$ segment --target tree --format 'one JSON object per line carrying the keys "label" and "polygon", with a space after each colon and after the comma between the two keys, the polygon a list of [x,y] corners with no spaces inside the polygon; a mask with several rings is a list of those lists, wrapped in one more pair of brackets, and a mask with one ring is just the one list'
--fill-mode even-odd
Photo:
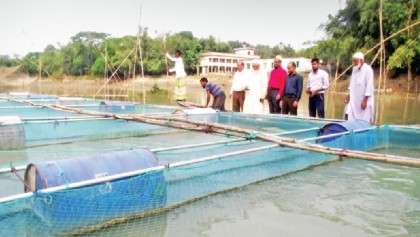
{"label": "tree", "polygon": [[185,56],[186,68],[189,73],[193,73],[197,71],[200,63],[200,59],[202,48],[202,47],[199,41],[197,40],[192,40],[189,45]]}
{"label": "tree", "polygon": [[18,65],[18,61],[15,59],[10,58],[8,55],[0,55],[0,66],[11,67]]}
{"label": "tree", "polygon": [[[324,41],[334,40],[338,41],[338,47],[333,47],[336,49],[335,53],[340,53],[339,60],[348,63],[350,55],[346,55],[344,59],[341,55],[350,54],[357,50],[366,51],[380,42],[380,35],[379,18],[377,13],[379,10],[379,1],[375,0],[347,0],[345,8],[341,10],[334,16],[329,16],[328,22],[322,26],[329,37]],[[417,72],[420,70],[418,64],[415,59],[420,57],[416,49],[409,49],[417,44],[411,41],[420,34],[420,27],[415,27],[405,33],[399,34],[393,38],[389,42],[385,42],[386,58],[392,60],[391,65],[387,69],[398,68],[411,68]],[[383,0],[383,26],[385,38],[406,27],[414,19],[419,19],[419,10],[418,5],[414,4],[414,0]],[[403,54],[402,50],[405,47],[408,51]],[[333,57],[333,54],[329,54],[328,57]],[[403,57],[398,60],[397,57]],[[369,54],[368,57],[373,57]]]}

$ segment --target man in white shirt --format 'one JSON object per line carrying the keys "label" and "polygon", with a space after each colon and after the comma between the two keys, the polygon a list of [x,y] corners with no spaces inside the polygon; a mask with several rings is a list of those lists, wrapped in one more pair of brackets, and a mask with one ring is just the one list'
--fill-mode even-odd
{"label": "man in white shirt", "polygon": [[251,72],[250,78],[245,89],[245,98],[243,110],[244,113],[257,114],[264,114],[264,100],[267,94],[267,85],[268,81],[267,74],[264,70],[260,70],[260,63],[253,63],[252,66],[253,68]]}
{"label": "man in white shirt", "polygon": [[320,63],[319,58],[313,58],[311,61],[313,71],[309,73],[307,83],[306,93],[310,96],[309,101],[309,117],[316,117],[317,113],[319,118],[325,118],[325,112],[324,108],[325,102],[325,97],[324,95],[329,86],[329,76],[327,72],[323,70],[319,69]]}
{"label": "man in white shirt", "polygon": [[363,120],[373,124],[374,120],[374,77],[373,70],[369,65],[364,62],[364,55],[360,52],[356,52],[353,57],[353,69],[352,74],[350,80],[349,90],[349,94],[345,100],[345,102],[348,106],[347,112],[349,121],[359,120]]}
{"label": "man in white shirt", "polygon": [[174,67],[171,69],[167,69],[169,68],[165,69],[170,72],[175,72],[175,89],[174,94],[175,100],[180,101],[185,101],[186,99],[186,78],[185,80],[186,74],[182,58],[181,59],[181,54],[180,50],[176,50],[175,55],[175,57],[173,57],[165,50],[165,54],[167,58],[175,63]]}
{"label": "man in white shirt", "polygon": [[245,92],[244,90],[246,86],[250,76],[248,72],[244,69],[244,62],[240,60],[237,64],[237,71],[235,72],[230,92],[229,97],[232,98],[232,111],[236,112],[240,112],[243,111],[243,106],[245,98]]}

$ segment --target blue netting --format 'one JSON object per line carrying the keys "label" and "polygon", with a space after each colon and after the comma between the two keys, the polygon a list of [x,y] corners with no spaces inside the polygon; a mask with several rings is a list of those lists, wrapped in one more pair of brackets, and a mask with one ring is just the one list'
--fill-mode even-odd
{"label": "blue netting", "polygon": [[238,113],[219,113],[218,123],[234,126],[244,127],[261,131],[270,132],[280,132],[296,130],[305,129],[324,126],[325,122],[321,122],[308,121],[304,119],[294,118],[289,118],[277,116],[263,116],[253,115]]}
{"label": "blue netting", "polygon": [[[224,192],[253,183],[283,175],[336,159],[338,157],[323,154],[281,147],[253,152],[180,167],[167,167],[159,171],[99,184],[49,193],[37,192],[31,197],[0,203],[0,236],[47,236],[65,233],[75,234],[98,230],[113,229],[118,235],[147,236],[156,236],[154,228],[165,231],[166,215],[160,215],[166,211],[196,201],[208,196]],[[85,121],[50,122],[37,121],[25,123],[25,146],[45,145],[41,147],[27,147],[21,150],[15,149],[0,152],[3,167],[10,161],[27,163],[102,153],[109,154],[113,151],[134,148],[147,147],[152,148],[221,140],[230,137],[210,134],[188,132],[182,133],[186,137],[170,135],[150,136],[146,135],[181,131],[174,129],[141,123],[119,120],[87,120]],[[334,148],[369,151],[394,147],[416,150],[420,150],[420,129],[385,126],[380,128],[359,133],[352,133],[321,144]],[[219,113],[198,115],[174,115],[202,121],[218,122],[222,124],[237,126],[261,132],[276,133],[303,129],[323,127],[324,123],[274,116],[248,115],[237,113]],[[156,152],[161,165],[265,146],[273,143],[258,141],[244,141],[235,143],[213,145],[172,151]],[[115,113],[156,113],[173,111],[176,107],[145,106],[126,103],[98,106],[84,106],[94,102],[87,100],[81,103],[67,101],[76,108]],[[0,194],[22,192],[23,186],[13,174],[8,173],[1,176]],[[298,139],[317,136],[319,129],[280,136]],[[122,223],[131,223],[132,230],[120,231],[117,226]],[[53,170],[52,176],[62,177],[62,170]],[[147,221],[137,225],[140,221],[131,219],[147,216]],[[26,113],[38,116],[38,109]],[[139,136],[144,136],[141,142]],[[42,99],[41,103],[48,102]]]}
{"label": "blue netting", "polygon": [[[0,109],[6,109],[1,107],[12,107],[23,106],[27,106],[27,105],[22,103],[9,101],[0,100]],[[8,109],[10,108],[5,108]]]}
{"label": "blue netting", "polygon": [[68,106],[68,107],[76,109],[80,109],[99,112],[102,112],[118,114],[142,114],[165,113],[169,113],[175,111],[176,107],[170,108],[172,107],[167,107],[150,105],[146,104],[147,105],[143,105],[127,103],[119,105],[112,103],[114,104],[106,105],[102,105],[94,106],[96,105],[80,107],[76,106]]}
{"label": "blue netting", "polygon": [[153,125],[129,121],[112,119],[113,120],[91,120],[75,121],[53,122],[47,122],[35,123],[29,122],[25,124],[26,146],[41,145],[74,141],[94,140],[114,138],[122,137],[143,136],[148,134],[175,131],[175,129]]}
{"label": "blue netting", "polygon": [[[277,148],[266,151],[251,153],[247,155],[228,159],[224,159],[188,166],[167,169],[117,181],[77,189],[73,189],[51,193],[37,193],[32,197],[2,204],[0,208],[0,231],[5,235],[24,235],[30,233],[34,235],[54,235],[59,233],[81,231],[94,227],[102,227],[109,226],[113,223],[119,223],[117,218],[139,217],[151,210],[159,211],[163,207],[171,208],[212,194],[288,173],[319,163],[335,159],[332,156],[284,148]],[[18,226],[25,226],[29,229],[23,228],[17,229]]]}

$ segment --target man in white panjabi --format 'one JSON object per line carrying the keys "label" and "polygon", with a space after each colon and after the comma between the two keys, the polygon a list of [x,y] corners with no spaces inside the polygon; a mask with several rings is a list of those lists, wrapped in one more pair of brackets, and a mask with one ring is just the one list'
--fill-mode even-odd
{"label": "man in white panjabi", "polygon": [[252,68],[251,75],[249,79],[245,88],[245,98],[243,112],[251,114],[262,114],[264,111],[264,100],[267,94],[267,86],[268,82],[267,73],[261,70],[260,69],[260,63],[253,63]]}
{"label": "man in white panjabi", "polygon": [[364,55],[360,52],[356,52],[353,57],[353,69],[352,74],[350,80],[349,90],[349,94],[345,100],[345,103],[348,104],[347,112],[349,121],[362,120],[372,123],[374,122],[374,77],[373,70],[370,65],[366,64],[364,61]]}
{"label": "man in white panjabi", "polygon": [[168,53],[166,49],[165,50],[165,54],[167,58],[175,63],[174,67],[171,69],[166,68],[167,71],[171,72],[175,72],[175,89],[174,94],[175,100],[180,101],[185,101],[186,99],[186,73],[184,67],[183,61],[181,57],[181,52],[180,50],[176,50],[175,55],[175,57],[173,57]]}

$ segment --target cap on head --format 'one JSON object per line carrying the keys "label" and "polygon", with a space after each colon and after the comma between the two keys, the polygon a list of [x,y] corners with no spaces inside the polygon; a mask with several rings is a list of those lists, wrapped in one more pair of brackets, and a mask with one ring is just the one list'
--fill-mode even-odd
{"label": "cap on head", "polygon": [[274,58],[281,61],[282,61],[283,57],[282,59],[282,56],[278,55]]}
{"label": "cap on head", "polygon": [[364,54],[361,52],[357,52],[353,55],[353,59],[359,59],[364,60]]}

